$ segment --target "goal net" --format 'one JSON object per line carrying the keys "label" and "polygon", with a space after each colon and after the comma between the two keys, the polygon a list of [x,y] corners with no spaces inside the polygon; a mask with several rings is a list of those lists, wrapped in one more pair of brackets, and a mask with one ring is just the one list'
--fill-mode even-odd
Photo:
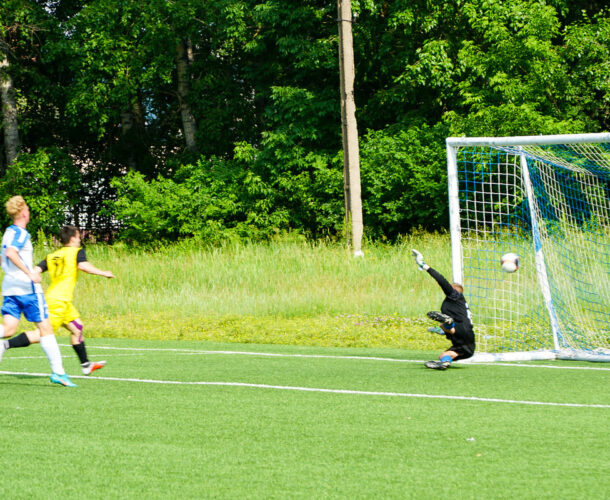
{"label": "goal net", "polygon": [[[598,134],[492,138],[447,138],[447,146],[453,280],[464,284],[465,291],[473,316],[477,338],[476,360],[571,359],[610,361],[610,134]],[[520,267],[515,273],[504,273],[500,267],[501,255],[511,252],[520,255]]]}

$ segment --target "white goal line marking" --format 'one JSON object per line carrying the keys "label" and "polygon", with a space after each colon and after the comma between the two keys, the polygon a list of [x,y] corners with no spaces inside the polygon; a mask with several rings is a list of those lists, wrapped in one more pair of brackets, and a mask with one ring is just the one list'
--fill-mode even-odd
{"label": "white goal line marking", "polygon": [[[420,398],[484,402],[517,404],[541,406],[571,407],[586,408],[599,408],[610,409],[610,404],[588,404],[517,400],[463,396],[440,395],[409,393],[368,391],[291,386],[287,386],[234,382],[188,381],[179,381],[147,379],[89,376],[71,376],[72,379],[82,379],[138,383],[170,385],[212,386],[233,387],[308,392],[351,395],[397,397],[410,398]],[[40,377],[49,377],[44,373],[35,373],[0,371],[0,374]]]}
{"label": "white goal line marking", "polygon": [[[89,345],[88,349],[139,351],[166,352],[171,352],[188,355],[237,355],[271,357],[306,358],[335,359],[358,360],[364,360],[390,362],[405,363],[423,363],[425,360],[413,360],[390,358],[363,356],[333,355],[303,354],[270,353],[264,352],[213,350],[180,349],[166,348],[136,348]],[[546,365],[520,364],[520,362],[480,362],[468,364],[474,366],[480,365],[537,368],[577,370],[593,370],[610,371],[610,368],[594,366],[564,366]],[[60,344],[62,347],[67,345]]]}

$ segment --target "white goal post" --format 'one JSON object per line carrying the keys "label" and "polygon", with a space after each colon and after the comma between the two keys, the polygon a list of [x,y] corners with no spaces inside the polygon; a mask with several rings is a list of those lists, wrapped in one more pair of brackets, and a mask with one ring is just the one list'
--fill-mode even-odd
{"label": "white goal post", "polygon": [[[610,133],[593,134],[507,137],[446,138],[453,280],[463,284],[474,318],[477,348],[473,361],[559,359],[610,361]],[[514,273],[503,273],[499,262],[502,255],[511,252],[520,255],[520,269]]]}

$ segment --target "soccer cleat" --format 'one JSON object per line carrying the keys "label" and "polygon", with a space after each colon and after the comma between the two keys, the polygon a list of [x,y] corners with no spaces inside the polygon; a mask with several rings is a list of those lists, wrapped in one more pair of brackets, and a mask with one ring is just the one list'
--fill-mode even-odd
{"label": "soccer cleat", "polygon": [[94,371],[100,369],[104,367],[106,363],[106,361],[97,361],[95,362],[88,362],[81,365],[83,374],[88,375],[89,375]]}
{"label": "soccer cleat", "polygon": [[439,327],[430,327],[426,329],[428,330],[427,331],[431,333],[435,333],[441,335],[445,335],[445,332]]}
{"label": "soccer cleat", "polygon": [[443,324],[453,324],[454,322],[453,318],[440,312],[436,311],[431,311],[427,313],[428,318],[434,321],[436,321]]}
{"label": "soccer cleat", "polygon": [[52,373],[50,377],[50,382],[62,385],[66,387],[77,387],[77,385],[73,383],[70,379],[67,374],[60,375],[56,373]]}
{"label": "soccer cleat", "polygon": [[444,370],[448,368],[451,364],[451,363],[447,361],[434,360],[432,361],[428,361],[424,363],[425,367],[427,368],[439,370]]}

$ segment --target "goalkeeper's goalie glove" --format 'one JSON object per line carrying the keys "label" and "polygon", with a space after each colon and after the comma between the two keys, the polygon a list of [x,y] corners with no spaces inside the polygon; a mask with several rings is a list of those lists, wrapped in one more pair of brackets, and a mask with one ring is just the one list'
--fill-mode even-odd
{"label": "goalkeeper's goalie glove", "polygon": [[421,253],[414,249],[412,249],[412,253],[416,263],[418,266],[420,271],[422,271],[426,270],[426,265],[424,261],[423,256]]}

